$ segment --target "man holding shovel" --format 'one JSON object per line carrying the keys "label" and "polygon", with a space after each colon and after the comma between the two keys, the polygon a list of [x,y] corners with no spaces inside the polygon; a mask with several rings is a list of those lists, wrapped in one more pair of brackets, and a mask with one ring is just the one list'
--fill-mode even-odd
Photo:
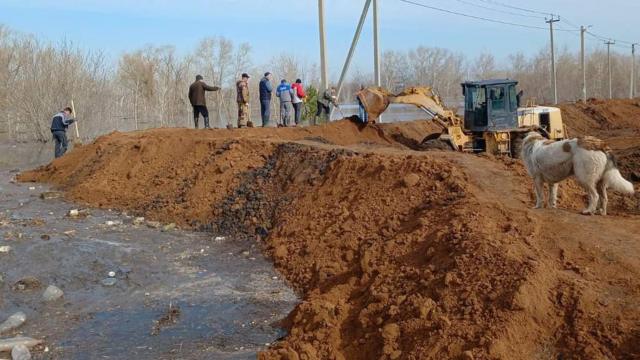
{"label": "man holding shovel", "polygon": [[54,115],[52,119],[51,130],[53,138],[55,142],[55,158],[59,158],[66,153],[68,146],[68,142],[66,134],[66,129],[67,131],[69,125],[76,121],[72,116],[73,110],[69,107],[65,107],[62,111]]}

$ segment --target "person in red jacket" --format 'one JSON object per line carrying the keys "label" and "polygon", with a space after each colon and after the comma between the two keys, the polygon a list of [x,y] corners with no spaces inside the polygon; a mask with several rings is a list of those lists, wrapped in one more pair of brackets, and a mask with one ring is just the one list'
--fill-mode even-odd
{"label": "person in red jacket", "polygon": [[301,79],[297,79],[295,83],[292,86],[292,92],[293,94],[292,101],[295,113],[295,123],[297,127],[301,119],[303,102],[306,96],[303,85]]}

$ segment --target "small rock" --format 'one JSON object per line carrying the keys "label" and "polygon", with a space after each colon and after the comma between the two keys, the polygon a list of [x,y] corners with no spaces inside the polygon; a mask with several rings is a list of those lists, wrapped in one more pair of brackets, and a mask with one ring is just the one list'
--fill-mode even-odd
{"label": "small rock", "polygon": [[42,296],[43,300],[48,302],[57,300],[57,299],[61,298],[64,294],[62,290],[57,287],[53,285],[49,285],[45,291]]}
{"label": "small rock", "polygon": [[37,188],[32,186],[28,188],[30,189],[28,190],[34,190]]}
{"label": "small rock", "polygon": [[17,328],[21,326],[26,320],[26,315],[22,312],[17,312],[9,317],[8,319],[1,324],[0,325],[0,334]]}
{"label": "small rock", "polygon": [[18,345],[12,348],[11,354],[12,360],[31,360],[31,355],[28,348],[24,345]]}
{"label": "small rock", "polygon": [[40,236],[41,239],[46,241],[50,240],[50,235],[46,234],[44,234]]}
{"label": "small rock", "polygon": [[137,226],[141,225],[145,223],[145,218],[143,217],[137,217],[133,220],[132,224]]}
{"label": "small rock", "polygon": [[215,242],[221,242],[225,241],[225,237],[223,236],[216,236],[214,239]]}
{"label": "small rock", "polygon": [[44,200],[54,199],[61,198],[63,194],[61,193],[63,192],[48,191],[50,192],[44,192],[40,194],[40,198]]}
{"label": "small rock", "polygon": [[101,281],[101,283],[105,286],[109,287],[113,286],[117,283],[117,279],[113,278],[109,277],[111,278],[106,278]]}
{"label": "small rock", "polygon": [[68,215],[70,217],[75,217],[79,216],[80,213],[78,209],[71,209],[73,210],[69,210]]}
{"label": "small rock", "polygon": [[175,223],[171,223],[164,226],[163,227],[161,231],[164,232],[168,232],[174,230],[176,228],[176,224]]}
{"label": "small rock", "polygon": [[116,274],[114,271],[109,271],[108,273],[108,277],[113,278],[117,275]]}
{"label": "small rock", "polygon": [[418,184],[419,180],[420,182],[420,177],[419,175],[414,173],[410,173],[403,178],[403,183],[405,187],[413,187]]}
{"label": "small rock", "polygon": [[145,222],[147,226],[147,227],[156,229],[161,227],[161,223],[157,221],[147,221]]}
{"label": "small rock", "polygon": [[0,246],[0,253],[2,253],[7,254],[7,253],[11,252],[12,249],[11,246]]}
{"label": "small rock", "polygon": [[14,283],[13,287],[12,287],[14,291],[20,291],[33,290],[38,289],[42,287],[42,284],[39,279],[30,276],[22,279]]}
{"label": "small rock", "polygon": [[75,236],[76,230],[67,230],[69,231],[64,231],[63,234],[69,237],[72,237],[74,234]]}
{"label": "small rock", "polygon": [[108,220],[110,221],[106,221],[105,224],[107,226],[113,226],[122,225],[122,221],[118,220]]}

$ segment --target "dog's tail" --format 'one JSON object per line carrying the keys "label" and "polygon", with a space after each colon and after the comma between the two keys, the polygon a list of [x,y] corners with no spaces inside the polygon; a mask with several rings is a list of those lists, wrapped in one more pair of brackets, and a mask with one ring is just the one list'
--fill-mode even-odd
{"label": "dog's tail", "polygon": [[603,180],[607,186],[618,192],[625,194],[634,194],[635,191],[632,183],[623,178],[620,172],[617,167],[615,158],[611,153],[607,153],[607,162],[604,174],[603,175]]}

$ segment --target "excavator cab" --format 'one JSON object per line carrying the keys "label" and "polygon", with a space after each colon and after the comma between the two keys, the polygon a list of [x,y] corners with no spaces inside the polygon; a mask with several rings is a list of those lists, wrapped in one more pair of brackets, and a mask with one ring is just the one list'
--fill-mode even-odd
{"label": "excavator cab", "polygon": [[464,128],[466,131],[477,132],[495,132],[508,130],[518,128],[518,102],[516,90],[517,81],[506,79],[500,79],[496,80],[470,81],[461,84],[465,101]]}

